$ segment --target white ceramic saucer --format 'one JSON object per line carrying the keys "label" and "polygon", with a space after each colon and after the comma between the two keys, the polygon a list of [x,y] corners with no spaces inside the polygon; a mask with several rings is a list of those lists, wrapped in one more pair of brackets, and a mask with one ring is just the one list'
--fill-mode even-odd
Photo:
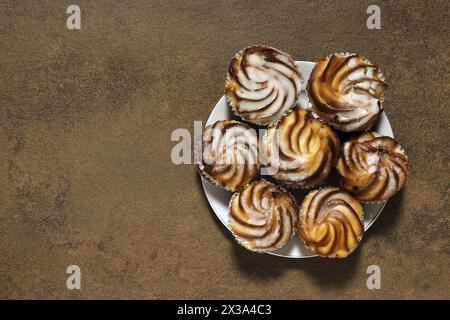
{"label": "white ceramic saucer", "polygon": [[[228,230],[228,206],[232,193],[220,187],[213,185],[202,178],[202,183],[204,191],[209,203],[217,217],[224,225]],[[291,258],[309,258],[317,255],[310,253],[296,235],[284,247],[276,251],[268,253],[277,256]],[[206,125],[210,125],[219,120],[230,119],[239,120],[231,111],[227,104],[224,96],[222,96],[213,109],[207,121]],[[314,62],[302,61],[296,61],[297,66],[299,67],[305,80],[302,87],[302,91],[298,106],[302,108],[308,108],[308,99],[304,90],[314,66]],[[370,228],[382,211],[387,202],[376,204],[363,204],[365,218],[364,225],[366,230]],[[373,130],[383,135],[393,137],[393,132],[386,114],[382,112]],[[300,204],[307,191],[298,191],[290,190]],[[336,176],[328,177],[324,184],[327,185],[337,185]],[[230,231],[230,238],[232,236]]]}

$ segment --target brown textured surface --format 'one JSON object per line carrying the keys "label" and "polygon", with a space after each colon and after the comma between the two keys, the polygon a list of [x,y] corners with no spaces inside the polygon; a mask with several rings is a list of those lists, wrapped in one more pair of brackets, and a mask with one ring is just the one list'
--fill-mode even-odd
{"label": "brown textured surface", "polygon": [[[65,25],[67,3],[59,1],[1,1],[0,11],[0,298],[436,298],[450,298],[449,205],[449,143],[449,47],[447,23],[450,9],[447,1],[378,1],[382,11],[382,30],[366,29],[367,4],[362,1],[227,1],[81,1],[82,30],[68,30]],[[397,137],[409,155],[411,172],[406,189],[391,200],[356,252],[345,260],[310,259],[290,260],[250,253],[238,246],[213,215],[199,185],[199,179],[194,167],[172,165],[170,159],[172,129],[182,127],[192,129],[194,120],[206,120],[211,108],[222,94],[226,67],[232,55],[245,46],[258,43],[268,44],[290,53],[295,59],[312,60],[327,53],[345,51],[357,52],[380,64],[389,84],[385,107]],[[66,268],[70,264],[80,265],[82,273],[82,290],[69,291],[65,288]],[[382,271],[382,290],[366,289],[366,267],[371,264],[379,264]]]}

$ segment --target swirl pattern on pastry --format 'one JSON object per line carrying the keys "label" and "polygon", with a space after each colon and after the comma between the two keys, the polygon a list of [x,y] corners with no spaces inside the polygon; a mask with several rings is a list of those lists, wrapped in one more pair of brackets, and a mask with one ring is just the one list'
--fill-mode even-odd
{"label": "swirl pattern on pastry", "polygon": [[375,132],[368,132],[358,137],[345,142],[343,148],[343,152],[337,164],[337,168],[342,180],[342,187],[351,193],[359,200],[365,202],[378,202],[386,200],[391,197],[405,185],[408,173],[408,167],[407,156],[402,148],[394,138],[383,136]]}
{"label": "swirl pattern on pastry", "polygon": [[239,193],[235,193],[230,201],[229,212],[229,225],[232,232],[239,243],[251,251],[262,252],[272,251],[280,248],[288,242],[294,233],[298,214],[298,208],[294,199],[289,193],[264,180],[260,180],[252,183],[246,187]]}
{"label": "swirl pattern on pastry", "polygon": [[334,131],[327,125],[314,118],[310,112],[304,109],[296,109],[282,118],[279,122],[269,128],[264,136],[262,144],[262,153],[264,165],[269,167],[268,174],[285,185],[292,187],[311,187],[321,182],[330,172],[336,163],[340,153],[340,143],[338,138]]}
{"label": "swirl pattern on pastry", "polygon": [[364,232],[363,219],[363,209],[360,203],[351,195],[335,187],[328,187],[326,188],[312,191],[305,197],[300,208],[299,219],[297,226],[297,231],[307,247],[313,252],[321,256],[339,258],[343,258],[349,255],[358,245],[362,238]]}
{"label": "swirl pattern on pastry", "polygon": [[244,49],[233,58],[230,64],[227,75],[225,85],[225,94],[235,114],[244,120],[259,125],[268,125],[278,120],[282,115],[296,104],[301,91],[302,74],[288,55],[274,48],[263,46],[252,46]]}
{"label": "swirl pattern on pastry", "polygon": [[202,136],[202,159],[199,168],[202,174],[212,182],[223,187],[232,192],[236,191],[256,178],[259,172],[258,145],[258,140],[256,131],[245,124],[235,121],[227,120],[217,121],[217,122],[211,126],[206,127]]}
{"label": "swirl pattern on pastry", "polygon": [[372,64],[362,56],[355,54],[333,54],[318,60],[311,74],[307,87],[308,96],[314,112],[323,120],[336,129],[347,132],[364,131],[370,129],[375,122],[382,109],[382,102],[387,86],[378,65]]}

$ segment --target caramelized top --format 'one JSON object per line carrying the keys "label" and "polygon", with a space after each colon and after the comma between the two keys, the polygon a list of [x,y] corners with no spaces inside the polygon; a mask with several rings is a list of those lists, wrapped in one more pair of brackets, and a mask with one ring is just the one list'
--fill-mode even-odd
{"label": "caramelized top", "polygon": [[286,185],[296,187],[309,187],[317,184],[323,180],[329,173],[334,166],[339,156],[341,147],[338,137],[330,127],[316,119],[306,109],[296,109],[284,117],[275,125],[270,127],[267,131],[264,137],[262,150],[264,158],[264,164],[270,167],[268,173],[278,180]]}
{"label": "caramelized top", "polygon": [[294,106],[298,99],[301,89],[302,75],[290,57],[286,54],[274,48],[263,46],[252,46],[243,50],[232,59],[228,71],[225,84],[225,94],[230,103],[233,108],[234,112],[244,120],[259,125],[267,125],[276,121],[288,110]]}
{"label": "caramelized top", "polygon": [[381,110],[381,100],[383,97],[387,86],[378,66],[371,63],[362,56],[355,54],[334,54],[318,60],[312,72],[308,83],[307,90],[310,102],[314,111],[318,114],[320,118],[336,129],[347,132],[360,131],[368,130],[375,122]]}
{"label": "caramelized top", "polygon": [[258,158],[258,141],[256,131],[244,124],[236,121],[226,120],[215,122],[214,125],[206,127],[202,137],[202,162],[199,167],[204,176],[215,183],[231,191],[239,190],[243,186],[253,180],[258,174],[259,165]]}
{"label": "caramelized top", "polygon": [[392,196],[403,187],[406,181],[408,173],[408,165],[407,158],[404,151],[398,143],[392,138],[386,136],[382,136],[375,132],[369,132],[348,141],[344,143],[342,155],[337,164],[337,168],[342,178],[342,187],[352,193],[357,198],[362,201],[369,202],[377,202],[385,200]]}
{"label": "caramelized top", "polygon": [[230,202],[229,215],[231,229],[238,242],[250,250],[260,252],[272,251],[280,248],[286,244],[293,235],[297,218],[297,206],[295,201],[289,193],[280,189],[264,180],[260,180],[252,183],[239,193],[234,194]]}
{"label": "caramelized top", "polygon": [[297,231],[309,249],[321,256],[343,258],[349,255],[358,245],[362,238],[364,232],[363,221],[363,209],[360,203],[356,199],[346,192],[344,192],[335,187],[328,187],[323,189],[311,191],[304,199],[300,209]]}

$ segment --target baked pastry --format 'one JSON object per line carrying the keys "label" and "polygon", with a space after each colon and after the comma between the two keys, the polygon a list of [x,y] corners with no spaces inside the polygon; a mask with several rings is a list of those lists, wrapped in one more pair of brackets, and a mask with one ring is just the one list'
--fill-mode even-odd
{"label": "baked pastry", "polygon": [[340,153],[340,143],[338,138],[334,131],[327,125],[314,118],[310,112],[304,109],[297,109],[286,115],[274,125],[268,128],[263,138],[262,147],[262,153],[264,165],[269,167],[267,173],[280,182],[290,187],[311,187],[321,182],[329,173],[336,163]]}
{"label": "baked pastry", "polygon": [[382,102],[387,86],[383,76],[378,65],[372,64],[365,58],[357,54],[333,54],[318,60],[311,74],[307,87],[307,92],[313,111],[324,121],[337,130],[348,132],[361,131],[365,131],[371,128],[376,121],[378,116],[382,109]]}
{"label": "baked pastry", "polygon": [[252,251],[259,252],[273,251],[282,247],[290,240],[295,231],[295,225],[297,220],[298,210],[296,203],[292,196],[287,192],[264,180],[257,180],[246,187],[239,193],[235,193],[230,200],[229,211],[229,226],[234,236],[240,244]]}
{"label": "baked pastry", "polygon": [[387,199],[392,196],[404,186],[407,179],[408,171],[408,167],[407,156],[402,148],[394,138],[383,136],[375,132],[369,132],[350,140],[344,143],[342,155],[337,164],[337,168],[339,173],[342,178],[342,187],[350,192],[359,200],[365,202],[379,202]]}
{"label": "baked pastry", "polygon": [[363,209],[359,201],[349,194],[335,187],[327,187],[322,189],[311,191],[304,199],[300,207],[297,231],[307,248],[320,256],[339,258],[343,258],[349,255],[358,245],[362,238],[364,232],[363,219]]}
{"label": "baked pastry", "polygon": [[292,59],[285,53],[274,48],[258,45],[246,48],[234,56],[230,64],[226,78],[225,87],[225,95],[235,114],[244,120],[262,126],[270,124],[276,121],[287,111],[295,105],[299,97],[301,91],[302,75]]}
{"label": "baked pastry", "polygon": [[213,183],[223,187],[232,192],[236,191],[256,178],[259,172],[258,145],[258,140],[256,131],[245,124],[236,121],[228,120],[218,121],[214,124],[205,128],[202,137],[202,153],[201,162],[199,168],[203,176]]}

